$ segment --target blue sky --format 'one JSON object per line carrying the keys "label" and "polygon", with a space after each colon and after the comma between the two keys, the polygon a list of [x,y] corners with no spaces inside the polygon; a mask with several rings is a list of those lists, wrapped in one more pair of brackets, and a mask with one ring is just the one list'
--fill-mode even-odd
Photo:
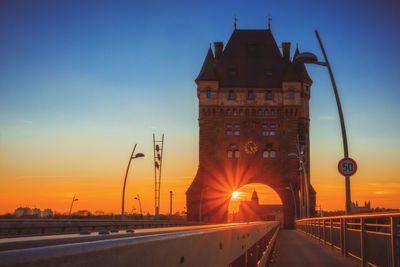
{"label": "blue sky", "polygon": [[[233,16],[238,15],[238,29],[262,29],[267,27],[268,13],[272,18],[272,31],[278,44],[284,41],[292,42],[292,54],[297,42],[301,51],[312,51],[323,59],[313,30],[318,29],[333,68],[342,102],[348,133],[350,153],[367,165],[376,161],[382,173],[379,177],[367,171],[358,181],[399,181],[397,174],[386,175],[385,169],[393,170],[398,163],[400,115],[399,98],[400,70],[398,46],[400,42],[400,1],[353,0],[349,1],[158,1],[2,1],[0,3],[0,165],[4,171],[0,173],[0,178],[5,183],[18,176],[44,175],[42,170],[51,162],[55,166],[68,168],[60,162],[69,161],[73,168],[81,168],[82,178],[90,174],[96,160],[123,169],[116,163],[110,162],[110,156],[116,157],[114,162],[121,161],[120,156],[128,153],[133,142],[142,144],[145,153],[151,153],[151,134],[165,132],[170,149],[169,160],[193,161],[193,165],[184,164],[178,174],[170,169],[170,176],[190,177],[196,169],[198,136],[196,87],[194,81],[200,69],[210,43],[216,41],[227,42],[233,30]],[[342,152],[340,131],[336,107],[327,70],[318,66],[308,66],[309,72],[314,82],[311,101],[311,116],[312,158],[326,157],[328,170],[333,171]],[[319,176],[312,179],[319,183],[331,182]],[[88,162],[75,159],[77,154],[86,155]],[[139,174],[147,178],[147,172],[143,168]],[[23,163],[34,159],[32,166]],[[149,156],[146,167],[152,163]]]}

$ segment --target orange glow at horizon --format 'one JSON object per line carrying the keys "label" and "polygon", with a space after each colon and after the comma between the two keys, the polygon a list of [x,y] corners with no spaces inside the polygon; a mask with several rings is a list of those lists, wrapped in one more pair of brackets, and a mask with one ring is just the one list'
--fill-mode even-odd
{"label": "orange glow at horizon", "polygon": [[[74,193],[79,200],[74,204],[73,211],[84,210],[120,214],[122,183],[131,147],[118,143],[110,143],[108,139],[100,140],[92,139],[93,143],[81,144],[77,148],[73,142],[51,142],[46,146],[41,146],[35,143],[22,143],[25,153],[11,149],[16,145],[3,143],[3,149],[0,154],[0,214],[13,213],[16,208],[23,206],[36,207],[40,209],[50,208],[60,213],[67,213]],[[400,182],[397,165],[396,155],[387,150],[389,159],[379,159],[360,146],[353,157],[357,160],[359,168],[355,176],[351,177],[351,187],[352,201],[362,204],[366,201],[371,201],[371,207],[400,208]],[[169,191],[173,190],[173,213],[186,210],[186,192],[194,178],[198,165],[196,138],[193,138],[193,132],[188,132],[179,139],[168,139],[167,147],[180,147],[182,141],[189,145],[175,151],[167,151],[164,163],[161,190],[161,213],[169,214]],[[341,158],[334,153],[326,152],[332,148],[312,151],[311,168],[311,182],[317,193],[317,209],[330,210],[344,210],[344,178],[337,172],[337,161]],[[127,213],[137,212],[140,208],[134,197],[139,194],[144,213],[154,214],[154,171],[151,157],[152,147],[147,135],[137,142],[143,144],[137,148],[147,156],[142,159],[134,160],[127,181],[125,209]],[[231,197],[231,192],[240,186],[236,180],[229,184],[221,183],[218,178],[231,173],[215,173],[213,178],[217,188]],[[261,203],[270,204],[280,204],[280,199],[275,203],[262,201],[263,194],[256,187]],[[244,169],[238,170],[238,176],[252,170]],[[237,199],[241,199],[241,190],[237,190],[239,193]],[[57,154],[53,148],[58,147]],[[250,193],[255,189],[250,187]],[[40,150],[40,156],[36,155]]]}

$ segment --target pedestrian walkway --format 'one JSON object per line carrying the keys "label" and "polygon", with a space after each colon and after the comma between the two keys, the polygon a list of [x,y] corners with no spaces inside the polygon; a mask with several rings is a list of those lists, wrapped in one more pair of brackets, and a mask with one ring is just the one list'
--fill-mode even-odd
{"label": "pedestrian walkway", "polygon": [[325,245],[310,237],[305,234],[295,230],[282,230],[279,234],[274,252],[272,256],[270,266],[274,267],[289,266],[293,266],[300,267],[304,266],[311,267],[313,266],[318,267],[360,266],[360,262],[348,257],[341,255],[340,251]]}

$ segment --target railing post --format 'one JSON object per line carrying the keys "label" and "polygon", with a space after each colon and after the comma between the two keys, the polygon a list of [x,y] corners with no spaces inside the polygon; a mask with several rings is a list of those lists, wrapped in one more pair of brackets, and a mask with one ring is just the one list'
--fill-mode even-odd
{"label": "railing post", "polygon": [[400,266],[399,257],[400,257],[399,252],[400,249],[399,242],[395,242],[397,241],[396,238],[398,238],[396,228],[397,228],[397,224],[400,223],[398,219],[397,221],[393,216],[390,217],[391,227],[391,245],[392,263],[392,267],[398,267]]}
{"label": "railing post", "polygon": [[366,249],[366,244],[365,239],[366,241],[365,232],[365,223],[364,218],[360,218],[360,242],[361,250],[362,266],[368,266],[367,260]]}
{"label": "railing post", "polygon": [[326,238],[325,223],[325,219],[322,220],[323,230],[323,241],[325,245],[326,243]]}
{"label": "railing post", "polygon": [[331,247],[335,246],[333,244],[333,226],[332,217],[330,220],[330,237]]}
{"label": "railing post", "polygon": [[342,254],[347,255],[347,246],[346,242],[347,236],[347,229],[346,218],[343,218],[343,235],[342,233],[343,239],[343,249]]}

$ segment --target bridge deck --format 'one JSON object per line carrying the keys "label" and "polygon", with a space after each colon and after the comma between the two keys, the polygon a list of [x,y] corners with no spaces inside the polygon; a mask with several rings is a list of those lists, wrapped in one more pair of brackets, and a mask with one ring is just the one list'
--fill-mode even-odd
{"label": "bridge deck", "polygon": [[348,257],[341,255],[340,251],[320,243],[304,234],[294,230],[282,230],[279,234],[276,245],[276,248],[272,257],[272,262],[270,266],[274,267],[289,266],[295,266],[299,267],[306,266],[308,267],[313,266],[335,267],[342,266],[360,266],[360,262]]}

